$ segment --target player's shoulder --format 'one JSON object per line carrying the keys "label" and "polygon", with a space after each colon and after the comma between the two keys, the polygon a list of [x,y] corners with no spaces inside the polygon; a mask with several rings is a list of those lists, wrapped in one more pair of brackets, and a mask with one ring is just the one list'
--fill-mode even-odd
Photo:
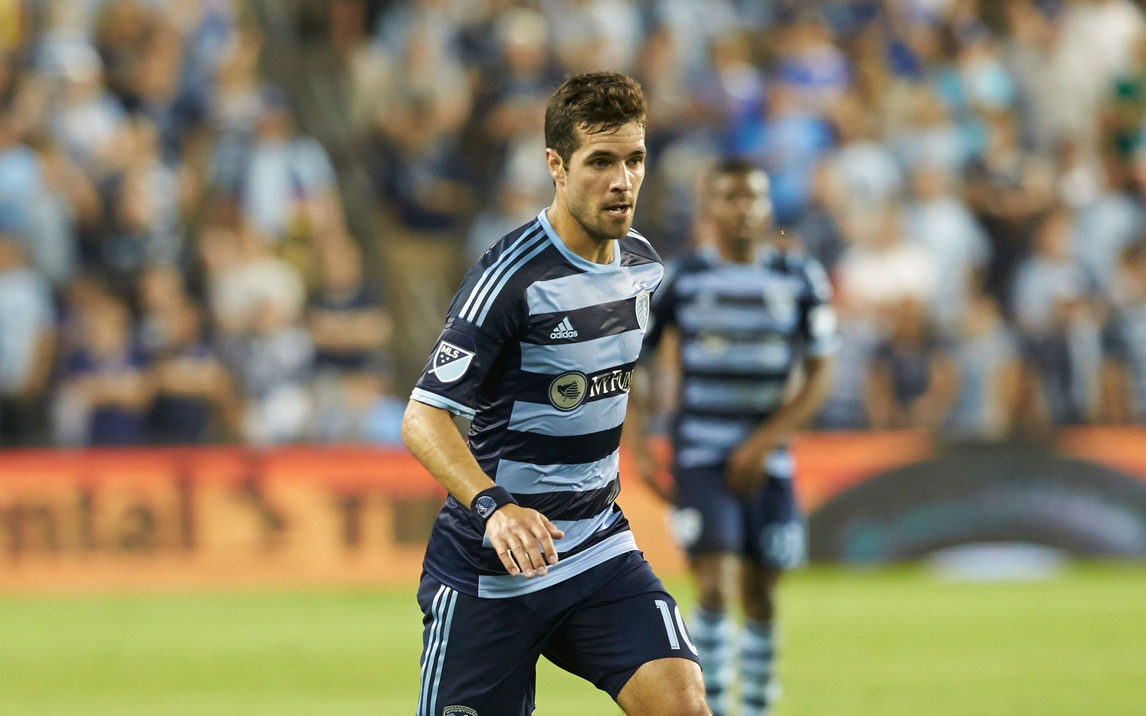
{"label": "player's shoulder", "polygon": [[622,262],[628,265],[635,265],[645,263],[653,263],[664,264],[663,260],[648,239],[635,229],[630,229],[625,236],[618,241],[622,256]]}
{"label": "player's shoulder", "polygon": [[523,293],[525,287],[545,271],[545,266],[554,254],[552,243],[540,220],[534,219],[508,233],[488,249],[466,274],[450,312],[455,316],[480,326],[496,304],[505,304]]}
{"label": "player's shoulder", "polygon": [[831,297],[831,287],[830,280],[826,271],[818,259],[804,251],[800,250],[779,251],[773,250],[765,254],[763,262],[768,269],[799,279],[814,294],[824,297]]}

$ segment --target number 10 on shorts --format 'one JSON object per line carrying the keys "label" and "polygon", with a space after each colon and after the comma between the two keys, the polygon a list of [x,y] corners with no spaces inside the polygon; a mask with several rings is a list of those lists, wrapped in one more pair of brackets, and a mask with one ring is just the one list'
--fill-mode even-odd
{"label": "number 10 on shorts", "polygon": [[675,605],[671,608],[665,600],[657,599],[654,604],[661,613],[669,642],[672,649],[677,650],[681,649],[681,639],[694,656],[698,654],[697,650],[689,638],[679,607]]}

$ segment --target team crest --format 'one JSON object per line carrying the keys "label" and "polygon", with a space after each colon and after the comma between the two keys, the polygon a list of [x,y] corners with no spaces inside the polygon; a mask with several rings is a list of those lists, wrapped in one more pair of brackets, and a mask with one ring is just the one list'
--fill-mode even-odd
{"label": "team crest", "polygon": [[446,706],[443,712],[443,716],[479,716],[476,711],[468,707],[457,705]]}
{"label": "team crest", "polygon": [[432,358],[432,366],[429,373],[434,375],[441,383],[448,383],[457,380],[463,376],[471,363],[474,356],[474,352],[465,350],[445,341],[441,341],[438,346]]}
{"label": "team crest", "polygon": [[635,308],[636,316],[639,328],[643,333],[647,327],[650,311],[650,292],[646,290],[642,290],[636,297]]}
{"label": "team crest", "polygon": [[554,379],[549,387],[549,398],[553,406],[563,411],[571,410],[579,406],[585,398],[587,393],[588,381],[586,376],[579,372],[568,372]]}
{"label": "team crest", "polygon": [[782,286],[770,286],[764,290],[765,309],[774,320],[781,324],[791,324],[797,319],[797,308],[795,298],[791,291]]}

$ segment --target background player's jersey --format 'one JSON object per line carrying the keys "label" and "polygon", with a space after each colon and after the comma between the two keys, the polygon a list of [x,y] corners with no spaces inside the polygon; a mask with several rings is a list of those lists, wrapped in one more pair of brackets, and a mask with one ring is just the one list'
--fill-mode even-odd
{"label": "background player's jersey", "polygon": [[512,597],[545,588],[636,547],[623,514],[614,502],[619,492],[619,446],[631,377],[649,318],[650,297],[665,273],[656,253],[645,239],[634,232],[616,242],[612,264],[594,264],[569,251],[542,212],[536,220],[501,239],[468,273],[451,306],[446,325],[411,398],[472,419],[468,446],[482,469],[522,505],[539,510],[566,534],[555,542],[561,560],[544,575],[528,579],[508,575],[489,544],[479,521],[450,496],[438,517],[427,550],[424,569],[435,578],[456,590],[483,597]]}
{"label": "background player's jersey", "polygon": [[[646,336],[646,355],[651,355],[667,326],[676,326],[680,336],[680,392],[678,412],[673,426],[674,464],[681,469],[725,463],[731,450],[785,402],[789,378],[805,356],[820,356],[834,351],[836,342],[835,315],[830,304],[831,290],[826,274],[815,260],[804,255],[783,255],[771,249],[762,249],[750,265],[725,262],[714,249],[703,249],[674,261],[652,304],[653,323]],[[791,477],[791,461],[785,448],[768,457],[768,473],[778,477]]]}

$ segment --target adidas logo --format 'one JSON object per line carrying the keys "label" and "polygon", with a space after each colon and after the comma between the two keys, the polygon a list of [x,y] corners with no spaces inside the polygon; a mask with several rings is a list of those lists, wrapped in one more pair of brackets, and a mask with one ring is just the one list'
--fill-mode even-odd
{"label": "adidas logo", "polygon": [[578,332],[574,329],[569,320],[567,315],[554,329],[550,336],[551,339],[571,338],[575,338],[578,336]]}

